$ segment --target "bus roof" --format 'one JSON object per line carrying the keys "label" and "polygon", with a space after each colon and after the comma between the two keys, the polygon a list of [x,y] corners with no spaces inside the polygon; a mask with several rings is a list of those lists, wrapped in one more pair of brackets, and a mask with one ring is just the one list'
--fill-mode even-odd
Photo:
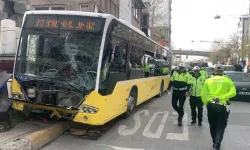
{"label": "bus roof", "polygon": [[73,11],[66,11],[50,10],[41,10],[37,11],[27,11],[25,14],[25,15],[30,14],[47,14],[51,15],[49,14],[65,15],[73,15],[84,16],[95,17],[106,18],[111,17],[116,18],[113,15],[109,14],[99,13],[89,12]]}
{"label": "bus roof", "polygon": [[86,16],[93,17],[106,18],[115,19],[126,26],[135,31],[149,40],[160,46],[171,53],[174,53],[168,49],[170,48],[168,48],[164,47],[159,44],[146,36],[145,33],[135,27],[124,20],[123,19],[119,19],[112,15],[113,14],[98,13],[90,12],[74,11],[66,11],[50,10],[41,10],[37,11],[27,11],[24,16],[24,19],[27,14],[50,14],[67,15],[71,15]]}

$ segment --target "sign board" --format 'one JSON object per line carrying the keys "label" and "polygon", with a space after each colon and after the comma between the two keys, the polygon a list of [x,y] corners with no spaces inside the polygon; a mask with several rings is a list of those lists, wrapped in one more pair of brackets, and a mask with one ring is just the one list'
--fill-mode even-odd
{"label": "sign board", "polygon": [[69,15],[27,15],[27,19],[26,17],[24,28],[32,28],[49,29],[53,29],[70,30],[74,30],[90,32],[99,32],[103,29],[104,23],[104,19],[102,18],[87,17],[79,16],[75,16],[73,17]]}

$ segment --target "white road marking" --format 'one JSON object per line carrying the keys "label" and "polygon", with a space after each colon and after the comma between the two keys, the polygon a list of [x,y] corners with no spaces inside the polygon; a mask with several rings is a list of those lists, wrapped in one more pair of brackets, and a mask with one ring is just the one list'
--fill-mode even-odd
{"label": "white road marking", "polygon": [[171,113],[174,115],[176,115],[179,114],[175,111]]}
{"label": "white road marking", "polygon": [[[118,147],[104,144],[98,144],[96,145],[101,145],[110,147],[116,150],[146,150],[144,149],[138,149],[132,148]],[[105,150],[105,148],[103,149]]]}
{"label": "white road marking", "polygon": [[118,133],[121,135],[125,136],[134,134],[139,129],[141,125],[140,114],[144,113],[147,117],[149,115],[149,111],[147,110],[143,110],[138,112],[134,115],[135,125],[133,129],[126,129],[126,126],[124,125],[120,125],[118,129]]}
{"label": "white road marking", "polygon": [[168,133],[166,139],[173,140],[178,140],[183,141],[181,140],[188,141],[189,138],[188,133],[188,126],[186,126],[188,122],[188,115],[189,114],[185,113],[183,119],[183,133]]}
{"label": "white road marking", "polygon": [[[146,126],[143,132],[143,136],[151,138],[160,138],[163,130],[164,128],[164,126],[167,120],[169,113],[168,111],[163,111],[165,112],[155,112],[153,116],[152,116],[150,120]],[[150,128],[155,119],[156,119],[157,115],[162,114],[160,113],[164,113],[164,115],[158,128],[156,132],[157,133],[152,133],[150,130]]]}

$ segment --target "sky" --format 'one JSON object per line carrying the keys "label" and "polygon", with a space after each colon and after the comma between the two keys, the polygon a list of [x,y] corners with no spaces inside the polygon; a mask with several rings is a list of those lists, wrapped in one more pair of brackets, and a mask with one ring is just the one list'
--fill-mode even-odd
{"label": "sky", "polygon": [[[175,49],[186,49],[201,50],[205,51],[210,50],[211,43],[199,42],[202,41],[213,41],[219,38],[227,38],[231,34],[238,31],[237,30],[239,20],[239,16],[245,14],[249,13],[249,0],[172,0],[172,38],[172,42]],[[215,15],[219,15],[223,18],[219,19],[214,19]]]}

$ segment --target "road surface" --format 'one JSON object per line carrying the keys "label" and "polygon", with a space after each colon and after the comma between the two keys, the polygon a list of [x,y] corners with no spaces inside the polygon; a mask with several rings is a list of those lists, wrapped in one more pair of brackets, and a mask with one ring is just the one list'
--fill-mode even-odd
{"label": "road surface", "polygon": [[[197,125],[191,126],[190,123],[190,113],[189,100],[186,101],[185,106],[184,126],[180,128],[176,124],[177,115],[173,110],[171,104],[171,96],[166,94],[160,98],[155,98],[137,108],[131,116],[127,119],[119,119],[114,126],[107,132],[97,140],[87,140],[67,134],[60,137],[55,141],[43,148],[43,150],[121,150],[212,150],[212,143],[209,132],[209,126],[207,120],[206,109],[204,109],[204,122],[202,128]],[[222,145],[222,150],[250,150],[250,102],[233,102],[230,117]]]}

